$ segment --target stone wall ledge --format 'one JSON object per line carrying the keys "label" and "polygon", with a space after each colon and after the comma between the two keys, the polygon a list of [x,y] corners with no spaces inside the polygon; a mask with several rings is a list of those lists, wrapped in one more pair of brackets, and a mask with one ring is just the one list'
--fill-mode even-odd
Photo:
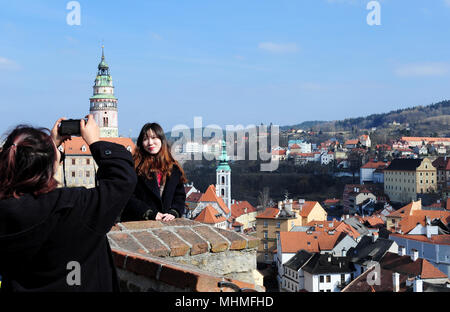
{"label": "stone wall ledge", "polygon": [[170,221],[142,221],[119,223],[112,227],[107,236],[111,246],[121,282],[122,288],[130,290],[134,289],[168,291],[233,291],[230,289],[219,288],[218,282],[230,282],[241,288],[253,289],[259,291],[265,291],[259,276],[256,272],[256,252],[260,239],[229,230],[220,229],[210,225],[182,218]]}
{"label": "stone wall ledge", "polygon": [[181,218],[163,222],[157,221],[140,221],[121,223],[117,223],[108,234],[109,239],[112,247],[131,251],[143,254],[151,254],[160,257],[177,257],[189,255],[195,255],[210,252],[214,253],[221,252],[228,250],[235,250],[256,249],[260,240],[254,237],[232,231],[221,229],[205,224],[187,219]]}
{"label": "stone wall ledge", "polygon": [[[121,289],[127,291],[173,291],[196,292],[235,292],[236,290],[230,287],[219,287],[219,282],[228,282],[233,284],[245,291],[265,291],[264,287],[234,279],[226,278],[220,275],[205,271],[192,266],[180,264],[169,260],[171,258],[162,258],[134,253],[124,250],[112,248],[113,258],[118,271],[121,282]],[[130,273],[134,276],[130,279]]]}

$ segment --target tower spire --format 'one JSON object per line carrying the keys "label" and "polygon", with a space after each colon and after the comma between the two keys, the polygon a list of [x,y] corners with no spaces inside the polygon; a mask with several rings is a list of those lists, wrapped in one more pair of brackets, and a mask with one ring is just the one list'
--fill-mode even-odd
{"label": "tower spire", "polygon": [[104,60],[104,45],[102,45],[102,60]]}

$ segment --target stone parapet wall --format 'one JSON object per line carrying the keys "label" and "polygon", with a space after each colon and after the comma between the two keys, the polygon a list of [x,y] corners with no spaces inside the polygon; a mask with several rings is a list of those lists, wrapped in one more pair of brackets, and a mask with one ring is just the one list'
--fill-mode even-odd
{"label": "stone parapet wall", "polygon": [[125,290],[146,291],[224,291],[217,285],[221,281],[229,281],[240,287],[264,291],[261,277],[256,269],[256,250],[259,243],[259,239],[229,230],[219,229],[203,223],[181,218],[166,222],[154,221],[146,221],[119,223],[112,228],[108,235],[121,282],[121,288]]}

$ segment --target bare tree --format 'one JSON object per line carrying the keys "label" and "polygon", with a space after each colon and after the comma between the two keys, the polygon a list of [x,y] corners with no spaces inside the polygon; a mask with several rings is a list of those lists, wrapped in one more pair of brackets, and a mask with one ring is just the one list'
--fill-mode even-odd
{"label": "bare tree", "polygon": [[272,206],[273,205],[273,201],[270,197],[270,191],[269,187],[264,187],[262,191],[260,191],[257,199],[258,201],[258,206],[260,210],[264,210],[267,208]]}

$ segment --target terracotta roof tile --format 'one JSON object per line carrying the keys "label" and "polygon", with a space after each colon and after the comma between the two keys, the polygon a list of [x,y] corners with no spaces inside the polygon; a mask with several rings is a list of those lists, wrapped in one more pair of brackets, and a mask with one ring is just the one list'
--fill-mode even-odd
{"label": "terracotta roof tile", "polygon": [[[251,205],[248,201],[236,201],[235,203],[231,205],[231,215],[233,218],[237,218],[242,215],[246,213],[256,212],[256,208]],[[245,208],[246,210],[248,212],[245,212]]]}
{"label": "terracotta roof tile", "polygon": [[[91,155],[90,151],[89,146],[82,137],[72,137],[71,139],[66,141],[62,143],[63,151],[67,155]],[[130,149],[130,152],[134,151],[135,145],[130,138],[125,138],[121,137],[113,138],[108,137],[106,138],[100,138],[100,140],[105,141],[116,143]]]}
{"label": "terracotta roof tile", "polygon": [[394,234],[390,234],[390,236],[400,237],[401,238],[413,240],[435,244],[442,245],[450,245],[450,235],[432,235],[431,238],[428,238],[424,235],[407,235],[403,234],[393,233]]}
{"label": "terracotta roof tile", "polygon": [[256,218],[267,219],[275,219],[278,215],[280,211],[278,208],[269,208],[271,207],[267,208],[256,216]]}
{"label": "terracotta roof tile", "polygon": [[305,201],[305,202],[302,206],[300,214],[303,217],[307,217],[311,212],[316,205],[319,204],[317,201]]}
{"label": "terracotta roof tile", "polygon": [[210,185],[206,191],[202,196],[199,201],[202,202],[216,202],[223,211],[227,214],[229,213],[229,210],[225,203],[221,197],[217,196],[216,191],[216,189],[214,185]]}
{"label": "terracotta roof tile", "polygon": [[216,224],[221,222],[226,221],[226,218],[222,215],[215,209],[212,206],[208,205],[201,212],[194,220],[200,222],[210,224]]}
{"label": "terracotta roof tile", "polygon": [[186,199],[186,202],[198,203],[203,194],[204,193],[198,192],[193,192],[195,193],[191,193]]}
{"label": "terracotta roof tile", "polygon": [[334,232],[334,234],[330,234],[327,232],[313,231],[315,232],[280,232],[280,237],[281,253],[295,253],[300,250],[304,250],[315,253],[319,252],[322,250],[331,250],[337,243],[341,239],[344,234],[341,232]]}

